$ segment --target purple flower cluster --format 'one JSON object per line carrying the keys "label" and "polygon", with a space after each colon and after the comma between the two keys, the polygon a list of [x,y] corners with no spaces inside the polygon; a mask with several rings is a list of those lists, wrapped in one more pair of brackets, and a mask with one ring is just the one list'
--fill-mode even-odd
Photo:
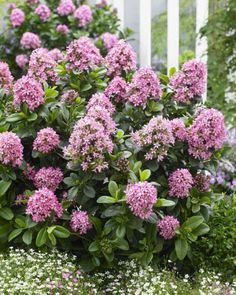
{"label": "purple flower cluster", "polygon": [[167,154],[170,145],[173,145],[175,141],[172,131],[171,125],[169,120],[165,119],[160,116],[151,119],[148,124],[144,125],[142,129],[132,134],[132,138],[135,144],[142,148],[146,150],[145,159],[148,160],[157,159],[157,161],[161,161]]}
{"label": "purple flower cluster", "polygon": [[53,48],[55,49],[50,50],[48,53],[49,56],[56,62],[60,61],[64,59],[64,55],[63,54],[58,48]]}
{"label": "purple flower cluster", "polygon": [[25,21],[25,14],[22,10],[18,8],[14,8],[11,13],[10,18],[11,23],[13,27],[17,27],[22,25],[21,24]]}
{"label": "purple flower cluster", "polygon": [[127,202],[131,211],[132,211],[134,215],[142,219],[146,219],[151,216],[153,206],[157,200],[157,189],[151,184],[145,181],[146,182],[141,182],[130,184],[127,187],[125,192],[127,196]]}
{"label": "purple flower cluster", "polygon": [[194,181],[192,176],[188,169],[177,169],[177,170],[171,173],[168,179],[169,190],[169,194],[170,196],[179,198],[183,199],[188,197],[191,189],[193,187]]}
{"label": "purple flower cluster", "polygon": [[40,17],[40,19],[44,22],[49,18],[51,14],[51,10],[50,9],[47,5],[43,4],[41,4],[35,9],[35,13]]}
{"label": "purple flower cluster", "polygon": [[133,50],[131,46],[123,40],[119,40],[115,45],[108,53],[105,59],[105,60],[108,70],[109,75],[117,76],[121,75],[123,71],[128,71],[135,70],[136,68],[136,54]]}
{"label": "purple flower cluster", "polygon": [[14,133],[10,131],[11,132],[4,132],[0,133],[0,162],[5,165],[10,165],[14,167],[18,166],[22,166],[21,165],[23,161],[23,146],[19,137]]}
{"label": "purple flower cluster", "polygon": [[94,119],[98,122],[102,124],[104,128],[105,133],[109,135],[112,134],[114,134],[116,130],[116,124],[112,118],[110,113],[104,108],[98,105],[95,106],[90,108],[89,108],[87,112],[87,116]]}
{"label": "purple flower cluster", "polygon": [[78,23],[80,27],[84,27],[91,22],[92,18],[92,12],[89,6],[87,5],[82,5],[77,9],[76,9],[74,13],[74,17],[78,20]]}
{"label": "purple flower cluster", "polygon": [[197,174],[194,178],[194,186],[201,192],[205,192],[209,191],[210,185],[211,176],[210,175],[206,175],[202,173]]}
{"label": "purple flower cluster", "polygon": [[67,25],[63,24],[59,24],[58,26],[57,24],[56,30],[58,33],[65,34],[66,35],[69,31],[69,29]]}
{"label": "purple flower cluster", "polygon": [[219,150],[223,145],[226,139],[226,129],[224,121],[224,117],[222,113],[212,108],[213,109],[201,109],[198,113],[193,123],[188,130],[188,142],[189,148],[188,150],[190,155],[193,155],[194,158],[198,158],[206,160],[210,158],[214,150]]}
{"label": "purple flower cluster", "polygon": [[63,179],[63,174],[60,168],[46,167],[48,168],[44,167],[39,170],[36,173],[33,180],[35,187],[39,189],[42,188],[46,188],[52,191],[55,191],[59,186]]}
{"label": "purple flower cluster", "polygon": [[236,166],[234,165],[234,161],[233,163],[229,162],[225,163],[226,162],[220,162],[218,166],[218,168],[211,176],[211,183],[215,185],[220,185],[229,189],[232,191],[235,191],[236,189]]}
{"label": "purple flower cluster", "polygon": [[174,89],[174,93],[173,100],[185,103],[197,96],[201,96],[205,91],[206,83],[207,70],[205,64],[200,61],[194,60],[190,60],[183,65],[181,70],[175,73],[170,79],[170,86]]}
{"label": "purple flower cluster", "polygon": [[88,213],[85,211],[77,210],[72,213],[71,222],[70,220],[70,225],[73,231],[78,232],[79,232],[80,235],[83,235],[87,233],[92,227],[92,225],[89,219]]}
{"label": "purple flower cluster", "polygon": [[113,143],[110,137],[110,135],[105,132],[104,126],[93,118],[89,117],[84,117],[78,121],[74,128],[69,140],[69,144],[64,150],[64,154],[68,157],[75,161],[80,162],[83,170],[92,170],[96,172],[100,172],[108,167],[108,164],[105,160],[105,153],[111,153],[113,149]]}
{"label": "purple flower cluster", "polygon": [[77,92],[74,90],[70,90],[72,89],[68,90],[67,90],[62,94],[61,99],[62,102],[73,103],[78,96],[79,96],[78,92]]}
{"label": "purple flower cluster", "polygon": [[53,192],[46,188],[42,188],[34,192],[34,193],[29,199],[27,205],[26,213],[31,216],[33,221],[38,222],[42,222],[46,220],[47,218],[52,216],[52,214],[58,217],[59,218],[61,217],[63,213],[63,209],[56,196]]}
{"label": "purple flower cluster", "polygon": [[157,226],[158,230],[160,231],[160,235],[166,240],[170,240],[171,239],[175,236],[176,230],[180,225],[179,221],[174,217],[172,216],[167,216],[169,215],[165,216],[160,220],[158,221]]}
{"label": "purple flower cluster", "polygon": [[31,32],[25,32],[22,36],[20,42],[21,46],[25,49],[35,49],[40,47],[41,45],[41,41],[39,37],[39,36]]}
{"label": "purple flower cluster", "polygon": [[69,70],[78,70],[83,71],[88,70],[101,63],[103,59],[97,47],[93,44],[89,38],[85,37],[81,37],[80,39],[72,41],[67,48],[66,53],[66,60],[68,64],[67,66]]}
{"label": "purple flower cluster", "polygon": [[15,107],[16,107],[25,102],[28,106],[30,110],[34,110],[44,103],[44,92],[42,86],[39,82],[34,79],[27,76],[22,76],[22,78],[16,81],[16,82],[13,88],[14,98],[13,103]]}
{"label": "purple flower cluster", "polygon": [[161,86],[160,85],[160,81],[157,76],[155,72],[149,67],[144,67],[146,68],[141,68],[137,71],[133,77],[131,82],[128,87],[128,99],[130,102],[136,106],[145,106],[148,98],[152,97],[155,99],[160,99],[162,92]]}
{"label": "purple flower cluster", "polygon": [[13,77],[10,71],[9,67],[7,63],[3,62],[0,61],[0,89],[2,88],[6,94],[10,94],[9,93],[12,88],[13,84]]}
{"label": "purple flower cluster", "polygon": [[59,136],[52,128],[48,127],[48,128],[41,129],[37,134],[36,138],[33,143],[33,149],[42,153],[47,153],[53,150],[59,145],[60,141]]}
{"label": "purple flower cluster", "polygon": [[127,86],[126,81],[124,81],[121,77],[117,76],[111,81],[107,87],[104,92],[105,95],[110,98],[117,102],[124,102],[126,98],[127,92]]}
{"label": "purple flower cluster", "polygon": [[33,181],[34,181],[34,178],[37,172],[37,171],[34,166],[31,166],[28,162],[26,166],[26,167],[23,172],[24,175],[28,180]]}
{"label": "purple flower cluster", "polygon": [[58,78],[57,74],[55,70],[56,64],[56,62],[48,52],[48,50],[44,48],[38,48],[32,52],[31,57],[30,55],[29,68],[28,73],[29,77],[32,77],[38,81],[41,82],[47,81],[47,80],[55,82]]}
{"label": "purple flower cluster", "polygon": [[101,38],[105,47],[108,51],[116,45],[119,40],[117,36],[114,34],[107,32],[106,32],[101,35]]}
{"label": "purple flower cluster", "polygon": [[170,122],[172,129],[173,134],[176,139],[183,141],[185,141],[187,137],[187,128],[186,128],[184,123],[182,119],[178,118],[171,120]]}
{"label": "purple flower cluster", "polygon": [[66,16],[73,13],[76,8],[72,0],[61,0],[59,6],[57,7],[57,11],[59,15],[64,16]]}
{"label": "purple flower cluster", "polygon": [[94,94],[90,99],[86,107],[87,111],[90,109],[95,108],[93,107],[99,106],[103,108],[105,110],[112,115],[115,111],[115,108],[107,96],[106,96],[102,93],[96,93],[98,94]]}
{"label": "purple flower cluster", "polygon": [[28,56],[24,54],[21,54],[17,55],[15,59],[16,63],[19,67],[23,69],[28,64],[29,60]]}

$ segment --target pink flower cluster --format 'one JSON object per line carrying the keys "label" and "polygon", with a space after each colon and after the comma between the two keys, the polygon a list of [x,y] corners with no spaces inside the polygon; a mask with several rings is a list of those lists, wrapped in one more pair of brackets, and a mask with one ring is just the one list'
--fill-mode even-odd
{"label": "pink flower cluster", "polygon": [[180,225],[179,221],[174,217],[172,216],[167,216],[169,215],[165,216],[160,220],[158,221],[157,226],[158,230],[160,231],[160,235],[166,240],[170,240],[171,239],[175,236],[176,230]]}
{"label": "pink flower cluster", "polygon": [[10,94],[9,93],[12,88],[13,84],[13,77],[10,71],[9,67],[7,63],[3,62],[0,61],[0,89],[2,88],[6,94]]}
{"label": "pink flower cluster", "polygon": [[88,109],[87,114],[86,116],[94,119],[98,122],[102,124],[104,128],[105,133],[109,135],[112,134],[114,134],[116,129],[116,124],[112,118],[110,113],[105,109],[102,107],[98,105]]}
{"label": "pink flower cluster", "polygon": [[74,15],[74,16],[78,21],[80,27],[84,27],[91,22],[92,18],[92,12],[89,6],[87,5],[82,5],[77,9],[75,10]]}
{"label": "pink flower cluster", "polygon": [[76,8],[72,0],[61,0],[59,6],[57,7],[57,11],[59,15],[64,16],[66,16],[73,13]]}
{"label": "pink flower cluster", "polygon": [[98,122],[94,119],[89,117],[84,117],[78,121],[74,128],[69,140],[69,144],[64,150],[64,155],[70,158],[74,161],[80,162],[83,170],[92,170],[96,172],[100,172],[108,167],[108,164],[105,160],[105,153],[111,153],[113,149],[113,143],[110,137],[110,135],[106,134],[105,130],[102,124]]}
{"label": "pink flower cluster", "polygon": [[114,34],[107,32],[106,32],[101,35],[101,38],[105,47],[108,51],[116,45],[119,40],[117,36]]}
{"label": "pink flower cluster", "polygon": [[11,132],[4,132],[0,133],[0,161],[1,163],[6,165],[10,165],[14,167],[18,166],[22,166],[21,165],[23,161],[23,146],[19,137],[14,133],[10,131]]}
{"label": "pink flower cluster", "polygon": [[47,49],[43,48],[38,48],[33,51],[30,57],[28,74],[30,78],[31,77],[32,77],[38,81],[41,82],[47,81],[47,80],[55,82],[58,78],[57,74],[55,70],[56,65],[56,61],[52,58]]}
{"label": "pink flower cluster", "polygon": [[36,138],[33,143],[33,149],[42,153],[47,153],[53,150],[59,145],[60,141],[59,136],[52,128],[48,127],[48,128],[41,129],[37,134]]}
{"label": "pink flower cluster", "polygon": [[70,90],[72,89],[68,90],[67,90],[62,94],[61,99],[62,102],[73,103],[78,96],[79,96],[78,92],[77,92],[74,90]]}
{"label": "pink flower cluster", "polygon": [[103,59],[97,47],[93,44],[89,38],[85,37],[81,37],[80,39],[72,41],[67,48],[66,53],[66,60],[68,64],[68,69],[71,70],[77,70],[84,71],[88,70],[101,63]]}
{"label": "pink flower cluster", "polygon": [[106,96],[102,93],[95,93],[90,99],[86,107],[87,111],[90,109],[95,108],[93,107],[99,106],[106,110],[108,113],[113,114],[115,112],[115,108],[107,96]]}
{"label": "pink flower cluster", "polygon": [[18,8],[14,8],[11,13],[10,18],[11,23],[13,27],[17,27],[22,25],[21,24],[25,21],[25,14],[22,10]]}
{"label": "pink flower cluster", "polygon": [[43,4],[41,4],[35,9],[35,13],[40,17],[40,19],[44,22],[49,18],[51,14],[51,10],[50,9],[47,5]]}
{"label": "pink flower cluster", "polygon": [[57,24],[56,30],[58,33],[65,34],[66,35],[69,31],[69,29],[67,25],[63,24],[59,24],[58,26]]}
{"label": "pink flower cluster", "polygon": [[187,128],[186,128],[184,123],[182,119],[178,118],[171,120],[170,122],[172,129],[173,134],[175,138],[181,140],[181,141],[185,141],[187,137]]}
{"label": "pink flower cluster", "polygon": [[59,186],[63,179],[63,174],[60,168],[46,167],[48,168],[44,167],[39,170],[36,173],[33,180],[35,187],[39,189],[42,188],[47,188],[52,191],[55,191]]}
{"label": "pink flower cluster", "polygon": [[49,56],[56,62],[60,61],[64,59],[64,55],[63,54],[58,48],[53,48],[55,49],[50,50],[48,53]]}
{"label": "pink flower cluster", "polygon": [[105,60],[108,70],[109,75],[117,76],[121,75],[123,71],[128,71],[135,70],[136,68],[136,54],[133,50],[131,46],[123,40],[119,40],[115,45],[108,53],[105,59]]}
{"label": "pink flower cluster", "polygon": [[155,187],[151,184],[145,181],[146,182],[140,182],[128,185],[125,192],[127,196],[127,202],[131,211],[132,211],[134,215],[142,219],[146,219],[151,216],[153,206],[157,200],[157,191]]}
{"label": "pink flower cluster", "polygon": [[194,158],[198,158],[206,160],[210,158],[214,150],[219,150],[223,145],[226,139],[226,129],[224,121],[224,117],[222,113],[212,108],[210,109],[202,109],[198,114],[193,123],[188,130],[188,142],[189,148],[188,150],[190,155],[193,155]]}
{"label": "pink flower cluster", "polygon": [[63,213],[63,209],[56,196],[53,192],[46,188],[43,188],[36,191],[35,192],[29,199],[27,205],[26,213],[31,216],[33,221],[38,222],[42,222],[44,221],[53,214],[59,218],[61,217]]}
{"label": "pink flower cluster", "polygon": [[40,47],[41,45],[41,41],[38,35],[35,34],[30,32],[25,32],[22,36],[20,42],[21,46],[25,49],[35,49]]}
{"label": "pink flower cluster", "polygon": [[193,178],[191,174],[188,170],[189,169],[177,169],[177,170],[171,173],[168,179],[169,190],[169,194],[170,196],[179,198],[183,199],[189,196],[190,191],[193,186],[194,182]]}
{"label": "pink flower cluster", "polygon": [[205,192],[209,191],[210,187],[211,176],[210,175],[206,175],[202,173],[197,174],[194,178],[194,186],[201,192]]}
{"label": "pink flower cluster", "polygon": [[24,54],[21,54],[17,55],[15,59],[16,63],[19,67],[23,69],[28,64],[29,60],[28,56]]}
{"label": "pink flower cluster", "polygon": [[160,85],[160,81],[155,72],[149,67],[144,67],[146,68],[140,68],[135,74],[131,82],[128,87],[128,100],[133,104],[136,106],[145,106],[148,98],[152,97],[155,99],[160,99],[162,92],[161,86]]}
{"label": "pink flower cluster", "polygon": [[126,98],[127,92],[127,85],[126,83],[121,77],[117,76],[111,81],[106,89],[105,88],[104,94],[110,98],[115,100],[117,102],[124,102]]}
{"label": "pink flower cluster", "polygon": [[37,171],[34,166],[31,166],[28,162],[26,166],[26,167],[23,172],[24,176],[29,180],[34,181],[35,176],[37,172]]}
{"label": "pink flower cluster", "polygon": [[27,76],[22,76],[22,78],[17,80],[13,88],[14,98],[13,103],[15,107],[25,102],[28,106],[30,110],[34,110],[44,103],[44,92],[42,86],[39,82],[34,79]]}
{"label": "pink flower cluster", "polygon": [[89,219],[88,213],[85,211],[77,210],[79,211],[74,211],[71,218],[70,225],[74,232],[79,232],[80,235],[86,234],[92,227],[92,225]]}
{"label": "pink flower cluster", "polygon": [[185,103],[197,96],[201,96],[204,92],[206,84],[206,80],[207,70],[205,64],[200,61],[194,60],[190,60],[185,63],[182,67],[181,71],[175,73],[170,79],[170,86],[174,89],[174,93],[173,100]]}
{"label": "pink flower cluster", "polygon": [[175,141],[172,131],[171,125],[169,120],[165,119],[160,116],[151,119],[148,124],[144,125],[142,129],[132,134],[132,138],[134,142],[140,147],[146,150],[145,159],[148,160],[157,159],[157,161],[161,161],[167,154],[170,145],[173,145]]}

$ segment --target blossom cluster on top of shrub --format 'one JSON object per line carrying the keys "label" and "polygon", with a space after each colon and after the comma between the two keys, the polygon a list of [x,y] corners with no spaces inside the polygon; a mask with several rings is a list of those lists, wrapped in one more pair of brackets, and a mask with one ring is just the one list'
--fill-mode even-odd
{"label": "blossom cluster on top of shrub", "polygon": [[[137,69],[136,56],[131,46],[123,40],[118,41],[106,56],[102,56],[99,50],[89,38],[84,36],[71,42],[64,53],[63,61],[49,63],[51,54],[40,49],[33,50],[30,60],[34,60],[25,76],[13,82],[6,63],[1,74],[0,160],[0,201],[1,243],[18,245],[22,243],[39,247],[58,247],[64,249],[70,249],[79,253],[81,265],[88,270],[99,266],[105,261],[109,264],[116,258],[124,255],[139,260],[145,265],[159,255],[170,255],[172,260],[183,260],[191,251],[191,245],[200,236],[208,232],[209,228],[207,224],[212,207],[219,196],[211,192],[209,172],[220,156],[226,137],[226,131],[222,114],[214,109],[208,109],[202,104],[200,94],[204,92],[205,79],[206,67],[201,61],[192,60],[183,65],[183,71],[187,80],[171,83],[172,76],[158,75],[149,67]],[[184,101],[177,99],[179,88],[187,86],[192,94],[191,89],[197,89],[193,95],[185,96]],[[38,71],[34,71],[35,63],[38,64]],[[44,58],[34,58],[38,54]]]}
{"label": "blossom cluster on top of shrub", "polygon": [[95,39],[98,46],[102,49],[102,53],[105,54],[118,42],[120,36],[128,36],[131,32],[125,29],[124,34],[119,31],[119,21],[115,9],[104,0],[95,5],[89,5],[87,1],[65,0],[32,1],[26,0],[16,4],[12,3],[9,5],[8,14],[6,17],[6,30],[1,34],[0,41],[0,59],[8,62],[14,75],[18,76],[27,71],[30,55],[33,50],[41,47],[46,48],[52,52],[52,56],[55,51],[64,50],[69,43],[74,39],[84,35]]}

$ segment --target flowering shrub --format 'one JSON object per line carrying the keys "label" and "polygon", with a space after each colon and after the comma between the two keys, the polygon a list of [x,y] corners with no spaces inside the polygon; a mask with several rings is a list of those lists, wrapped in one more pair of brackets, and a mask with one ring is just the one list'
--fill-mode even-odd
{"label": "flowering shrub", "polygon": [[105,1],[94,5],[82,4],[87,1],[65,0],[29,1],[25,0],[15,4],[10,4],[8,14],[6,18],[6,27],[5,31],[0,38],[0,59],[8,62],[13,72],[14,76],[18,76],[25,72],[28,67],[29,57],[32,51],[40,47],[46,48],[50,50],[56,48],[62,51],[72,40],[81,36],[88,36],[95,39],[104,55],[110,50],[118,40],[120,36],[127,36],[131,33],[129,29],[119,33],[119,21],[115,9]]}
{"label": "flowering shrub", "polygon": [[[57,74],[57,79],[52,81],[51,75],[32,75],[31,67],[26,76],[14,82],[13,89],[9,94],[2,92],[0,125],[1,129],[0,152],[1,169],[0,202],[1,242],[7,243],[32,245],[38,247],[55,247],[74,250],[80,252],[80,263],[88,270],[97,267],[105,261],[110,263],[119,256],[127,255],[140,261],[145,265],[158,256],[167,255],[173,260],[182,260],[191,253],[191,245],[200,236],[209,231],[208,220],[211,208],[219,197],[209,190],[209,171],[220,157],[226,135],[222,114],[215,109],[206,109],[199,97],[194,96],[188,101],[178,102],[172,98],[177,90],[169,82],[169,77],[162,75],[158,76],[151,68],[140,68],[135,73],[136,64],[135,55],[131,47],[124,40],[118,41],[104,58],[89,38],[82,37],[68,45],[64,60],[49,69]],[[199,77],[198,68],[206,70],[204,65],[197,60],[183,65],[191,75],[189,83],[198,79],[198,83],[205,83],[205,76]],[[46,74],[48,61],[42,58],[42,67]],[[134,96],[141,99],[141,104],[136,100]],[[33,51],[30,60],[36,55]],[[195,69],[197,76],[195,80],[194,73]]]}

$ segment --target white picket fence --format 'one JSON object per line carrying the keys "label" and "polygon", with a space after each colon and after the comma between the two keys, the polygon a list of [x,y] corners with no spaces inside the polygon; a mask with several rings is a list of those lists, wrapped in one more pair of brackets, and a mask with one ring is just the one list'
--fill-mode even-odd
{"label": "white picket fence", "polygon": [[[152,1],[160,1],[158,0],[136,0],[135,2],[139,8],[139,62],[141,66],[146,66],[151,65],[151,17]],[[181,8],[179,0],[167,0],[167,13],[168,19],[167,24],[168,28],[167,41],[167,66],[169,70],[172,66],[178,68],[179,64],[179,12]],[[208,16],[208,0],[196,0],[196,29],[198,34],[201,27],[206,23]],[[125,11],[125,1],[131,1],[129,0],[108,0],[109,4],[111,4],[117,9],[119,17],[121,21],[121,28],[125,27],[125,17],[128,12],[129,16],[130,14],[135,11],[136,7],[133,7],[133,11]],[[196,42],[196,58],[203,60],[205,62],[207,61],[207,57],[206,53],[207,49],[207,39],[197,37]],[[99,3],[100,0],[95,1]]]}

